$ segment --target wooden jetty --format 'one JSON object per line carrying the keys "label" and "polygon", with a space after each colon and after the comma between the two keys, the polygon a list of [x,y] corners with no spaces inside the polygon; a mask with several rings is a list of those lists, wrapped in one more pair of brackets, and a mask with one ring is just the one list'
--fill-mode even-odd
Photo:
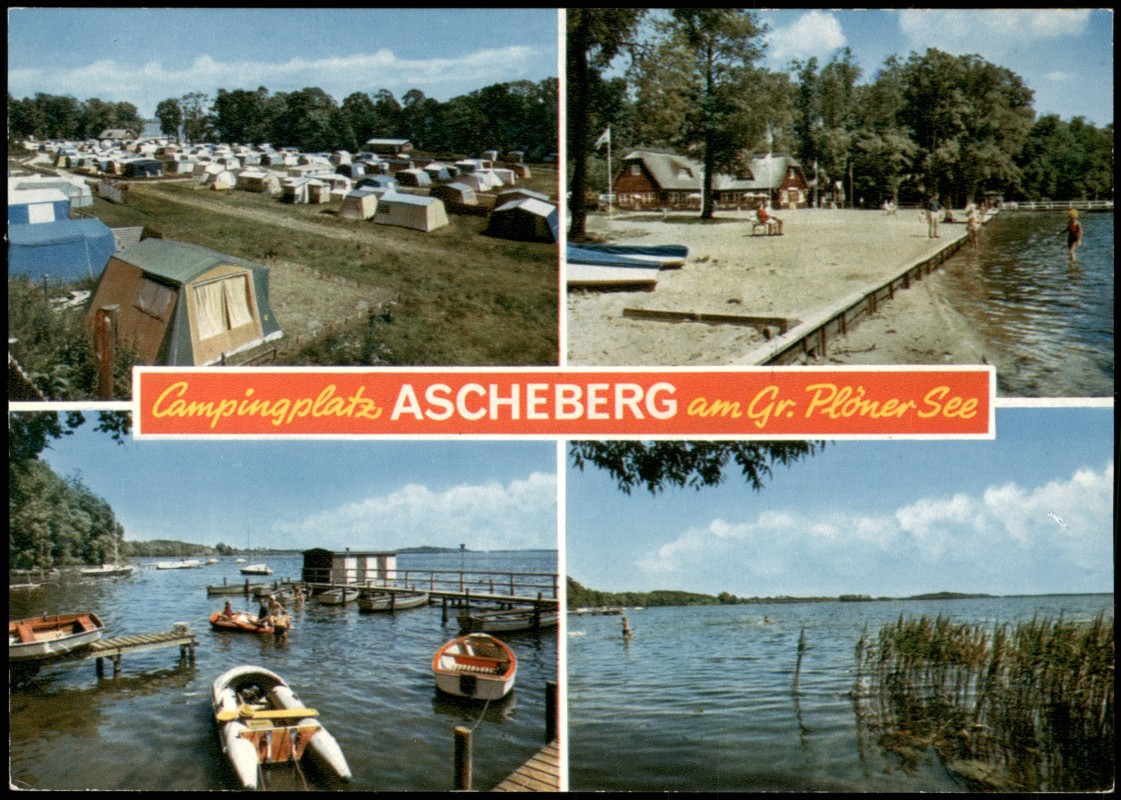
{"label": "wooden jetty", "polygon": [[500,783],[492,790],[499,792],[527,791],[532,792],[556,792],[560,790],[560,762],[558,744],[555,740],[548,744]]}
{"label": "wooden jetty", "polygon": [[180,662],[195,663],[195,650],[199,641],[187,625],[177,625],[175,630],[165,632],[131,635],[99,640],[76,656],[84,660],[96,659],[97,676],[104,676],[104,659],[109,659],[113,665],[113,676],[119,676],[121,657],[126,654],[161,648],[178,646],[180,650]]}
{"label": "wooden jetty", "polygon": [[[560,755],[557,734],[558,686],[556,681],[546,681],[546,736],[547,744],[496,786],[492,791],[509,792],[517,791],[540,792],[558,792],[562,789]],[[471,746],[472,732],[470,728],[458,726],[454,730],[454,790],[469,792],[472,788],[472,759]]]}

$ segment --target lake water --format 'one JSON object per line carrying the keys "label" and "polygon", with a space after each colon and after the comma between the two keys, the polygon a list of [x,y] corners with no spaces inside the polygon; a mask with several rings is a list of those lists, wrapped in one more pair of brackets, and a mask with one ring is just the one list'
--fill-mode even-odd
{"label": "lake water", "polygon": [[[122,656],[121,676],[97,679],[93,659],[48,667],[10,693],[10,778],[17,787],[43,789],[215,790],[237,788],[236,778],[222,755],[211,717],[209,695],[213,680],[230,667],[249,663],[269,668],[286,680],[306,704],[319,710],[324,724],[340,743],[354,774],[353,782],[340,788],[371,791],[451,789],[453,782],[453,727],[473,727],[474,787],[491,789],[545,744],[545,682],[558,679],[556,632],[507,634],[504,638],[518,656],[518,679],[510,697],[486,707],[459,703],[436,693],[430,664],[436,648],[459,633],[453,611],[444,623],[439,605],[387,614],[360,614],[355,605],[328,608],[311,601],[295,611],[290,641],[211,630],[206,618],[223,607],[224,598],[206,597],[206,585],[244,581],[232,559],[200,569],[154,570],[151,559],[129,579],[89,581],[74,585],[10,594],[10,618],[94,609],[108,625],[107,636],[166,631],[177,621],[188,621],[199,639],[194,666],[178,666],[178,647]],[[465,569],[556,573],[555,550],[443,555],[400,554],[397,568]],[[301,556],[267,557],[276,578],[300,576]],[[299,786],[288,769],[268,771],[269,787]],[[235,608],[253,607],[239,596],[232,598]]]}
{"label": "lake water", "polygon": [[966,245],[944,264],[950,301],[982,338],[988,360],[997,367],[998,393],[1007,397],[1110,397],[1114,390],[1114,218],[1112,213],[1087,213],[1079,216],[1085,233],[1075,261],[1071,263],[1066,246],[1066,211],[1003,213],[985,226],[981,247],[976,251]]}
{"label": "lake water", "polygon": [[[1065,619],[1088,619],[1101,610],[1112,618],[1113,595],[1092,595],[929,601],[894,601],[655,608],[625,612],[634,637],[625,643],[619,616],[569,616],[568,640],[569,786],[571,790],[873,792],[964,791],[964,787],[933,762],[905,772],[858,735],[853,702],[855,647],[865,625],[871,633],[900,616],[944,615],[958,622],[989,624],[1063,614]],[[792,691],[799,637],[804,627],[808,647],[801,666],[798,694]]]}

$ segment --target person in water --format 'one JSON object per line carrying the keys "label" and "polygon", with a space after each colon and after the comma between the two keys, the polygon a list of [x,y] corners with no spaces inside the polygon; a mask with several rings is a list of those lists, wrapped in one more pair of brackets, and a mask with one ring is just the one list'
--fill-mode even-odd
{"label": "person in water", "polygon": [[1082,242],[1082,228],[1075,209],[1070,209],[1069,214],[1069,220],[1065,231],[1067,236],[1067,243],[1070,260],[1075,262],[1076,258],[1075,252]]}

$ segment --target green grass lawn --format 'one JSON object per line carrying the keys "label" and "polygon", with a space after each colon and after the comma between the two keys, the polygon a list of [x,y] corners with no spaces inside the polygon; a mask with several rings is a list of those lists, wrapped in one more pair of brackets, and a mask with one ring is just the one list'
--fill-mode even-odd
{"label": "green grass lawn", "polygon": [[[195,243],[265,264],[287,261],[393,293],[397,300],[391,312],[378,314],[306,346],[285,361],[296,364],[345,365],[372,363],[436,366],[552,365],[558,363],[558,259],[555,245],[504,240],[484,235],[485,217],[448,214],[451,225],[430,233],[338,218],[339,200],[326,205],[289,205],[273,197],[239,190],[218,192],[198,188],[193,182],[166,182],[141,185],[133,181],[122,205],[96,200],[92,213],[111,227],[144,226],[168,239]],[[555,175],[522,183],[540,192],[555,188]]]}

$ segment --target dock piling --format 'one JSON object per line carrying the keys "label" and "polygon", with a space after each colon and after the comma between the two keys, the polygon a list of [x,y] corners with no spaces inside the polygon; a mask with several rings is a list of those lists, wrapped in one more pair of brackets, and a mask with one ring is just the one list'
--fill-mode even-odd
{"label": "dock piling", "polygon": [[471,747],[472,731],[468,728],[457,725],[454,729],[454,764],[455,772],[453,789],[461,791],[470,791],[472,783],[472,760]]}

